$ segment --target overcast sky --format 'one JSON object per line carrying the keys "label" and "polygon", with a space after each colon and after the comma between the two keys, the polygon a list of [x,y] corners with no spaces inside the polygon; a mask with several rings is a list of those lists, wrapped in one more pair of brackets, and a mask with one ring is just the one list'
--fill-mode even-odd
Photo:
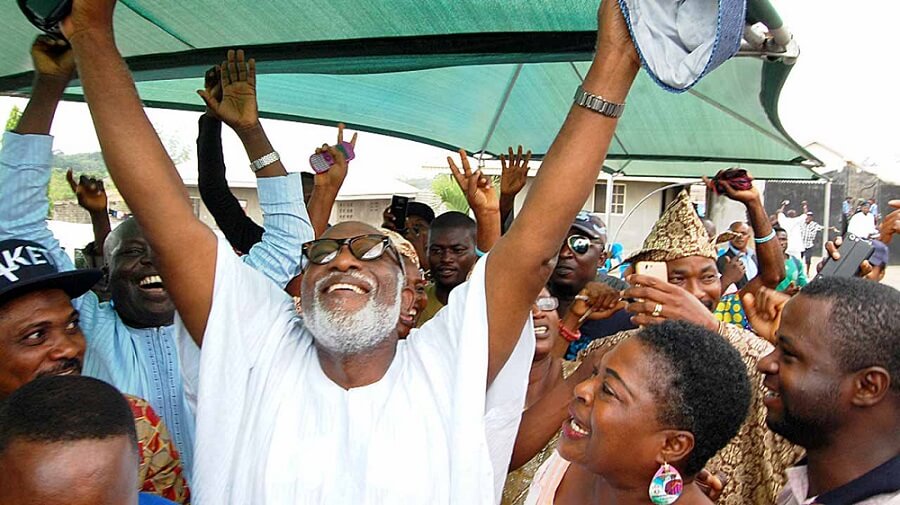
{"label": "overcast sky", "polygon": [[[900,2],[893,0],[870,0],[855,2],[843,0],[776,0],[776,7],[800,43],[801,56],[781,95],[780,116],[788,132],[802,145],[814,142],[823,143],[847,158],[860,162],[867,160],[878,162],[883,169],[900,170],[900,112],[897,28],[897,21],[900,17]],[[373,170],[396,177],[408,176],[422,165],[442,164],[447,152],[426,146],[364,133],[359,140],[358,150],[367,152],[367,156],[356,165],[356,170]],[[99,149],[85,106],[81,104],[62,104],[54,124],[55,148],[67,153],[95,151]],[[266,126],[275,145],[292,145],[292,150],[282,153],[290,167],[306,167],[306,158],[315,146],[333,139],[334,129],[269,121]],[[154,123],[167,134],[182,139],[192,151],[196,134],[196,113],[152,110],[147,112]],[[0,117],[5,118],[13,104],[24,106],[23,99],[0,98]],[[235,138],[226,138],[227,156],[240,158],[242,152]],[[229,167],[229,178],[240,180],[253,178],[243,167]]]}

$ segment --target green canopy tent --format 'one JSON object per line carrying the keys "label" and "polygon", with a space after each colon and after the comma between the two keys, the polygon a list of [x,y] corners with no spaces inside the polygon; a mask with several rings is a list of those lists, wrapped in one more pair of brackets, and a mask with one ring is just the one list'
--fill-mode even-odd
{"label": "green canopy tent", "polygon": [[[138,82],[140,93],[147,106],[202,110],[202,102],[196,95],[206,68],[221,61],[227,48],[242,47],[257,60],[261,115],[267,117],[330,125],[342,120],[352,128],[410,139],[441,147],[491,155],[504,152],[509,145],[526,145],[539,156],[547,151],[568,110],[575,89],[588,67],[595,38],[597,0],[555,0],[549,3],[517,0],[380,0],[365,3],[352,0],[321,2],[276,0],[260,2],[193,0],[121,0],[116,15],[117,40]],[[733,58],[685,95],[671,95],[658,88],[643,73],[636,81],[610,151],[608,165],[622,174],[695,176],[737,164],[750,164],[759,178],[814,179],[817,160],[793,141],[780,124],[777,113],[778,96],[791,66],[757,58]],[[35,33],[12,1],[0,4],[0,42],[8,54],[0,62],[0,93],[28,94],[31,78],[27,47]],[[76,81],[66,94],[70,100],[83,98]]]}

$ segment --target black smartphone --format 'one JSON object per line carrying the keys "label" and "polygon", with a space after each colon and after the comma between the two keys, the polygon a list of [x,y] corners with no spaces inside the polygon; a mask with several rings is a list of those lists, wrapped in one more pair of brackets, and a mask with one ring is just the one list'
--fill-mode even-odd
{"label": "black smartphone", "polygon": [[869,242],[860,239],[848,233],[839,249],[840,259],[836,261],[830,258],[828,258],[819,275],[827,277],[855,277],[862,262],[868,259],[874,253],[874,248]]}
{"label": "black smartphone", "polygon": [[397,231],[401,231],[405,230],[409,202],[409,198],[403,196],[395,195],[392,197],[391,208],[390,206],[391,213],[394,218],[394,222],[398,229]]}
{"label": "black smartphone", "polygon": [[18,0],[19,7],[31,23],[44,32],[55,35],[59,35],[58,24],[71,13],[72,0]]}

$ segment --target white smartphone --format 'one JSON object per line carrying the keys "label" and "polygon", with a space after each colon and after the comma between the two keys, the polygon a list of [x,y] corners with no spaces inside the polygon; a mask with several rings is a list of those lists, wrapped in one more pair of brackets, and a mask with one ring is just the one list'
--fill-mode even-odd
{"label": "white smartphone", "polygon": [[637,274],[644,275],[656,278],[664,282],[668,282],[667,266],[665,262],[655,261],[641,261],[636,263],[635,267],[635,271]]}

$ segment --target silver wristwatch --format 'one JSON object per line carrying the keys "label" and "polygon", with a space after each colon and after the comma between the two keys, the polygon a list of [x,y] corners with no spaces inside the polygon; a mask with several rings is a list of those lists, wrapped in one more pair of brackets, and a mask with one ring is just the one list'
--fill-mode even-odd
{"label": "silver wristwatch", "polygon": [[578,105],[594,111],[611,118],[619,118],[622,114],[626,104],[620,104],[608,101],[600,96],[589,93],[579,84],[574,97],[574,102]]}
{"label": "silver wristwatch", "polygon": [[280,160],[280,157],[276,150],[251,162],[250,167],[254,173],[258,172],[264,168]]}

